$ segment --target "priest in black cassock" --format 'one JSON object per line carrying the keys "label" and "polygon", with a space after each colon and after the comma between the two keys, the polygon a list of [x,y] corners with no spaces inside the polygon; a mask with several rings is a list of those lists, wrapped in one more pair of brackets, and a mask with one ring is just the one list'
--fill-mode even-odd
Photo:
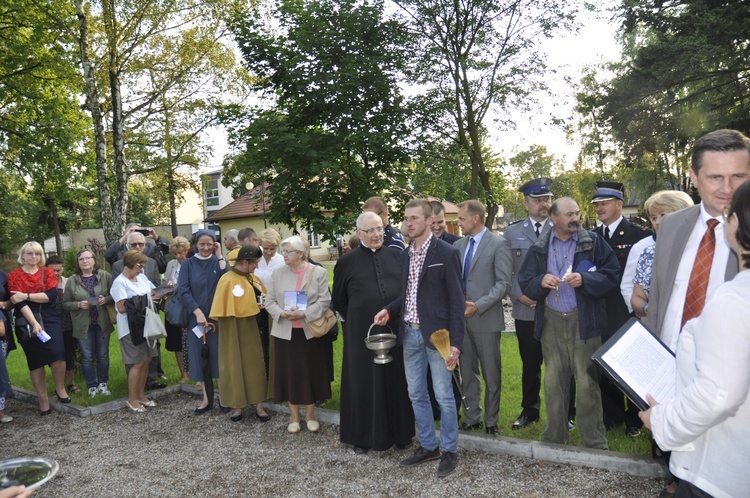
{"label": "priest in black cassock", "polygon": [[[375,213],[365,212],[357,220],[357,233],[361,240],[360,246],[340,258],[335,267],[332,298],[333,308],[343,317],[344,343],[341,387],[340,442],[352,445],[357,454],[364,454],[370,449],[383,452],[395,444],[401,449],[409,447],[415,434],[415,422],[411,403],[408,394],[403,361],[403,348],[400,343],[390,351],[393,361],[384,365],[378,365],[373,362],[375,354],[367,349],[364,342],[374,315],[401,294],[401,268],[399,262],[400,251],[383,246],[383,226],[381,218]],[[370,334],[390,333],[389,328],[374,326]],[[398,323],[395,319],[390,325],[394,333],[398,333]]]}

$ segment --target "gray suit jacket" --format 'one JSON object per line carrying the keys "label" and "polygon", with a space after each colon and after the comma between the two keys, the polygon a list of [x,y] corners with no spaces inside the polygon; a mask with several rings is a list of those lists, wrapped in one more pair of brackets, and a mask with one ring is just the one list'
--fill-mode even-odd
{"label": "gray suit jacket", "polygon": [[[534,321],[535,315],[535,310],[517,300],[523,294],[518,281],[518,274],[524,259],[530,247],[536,242],[537,238],[534,228],[527,217],[526,219],[519,221],[508,226],[504,234],[504,238],[509,242],[513,262],[512,285],[509,295],[512,302],[512,317],[517,320]],[[547,220],[541,229],[541,234],[550,230],[552,226],[551,222]]]}
{"label": "gray suit jacket", "polygon": [[[466,300],[476,303],[478,312],[467,321],[473,331],[492,332],[502,331],[505,327],[502,300],[508,293],[510,289],[510,277],[513,264],[511,258],[510,247],[507,240],[487,230],[476,248],[469,272],[466,293]],[[468,237],[464,237],[452,244],[460,250],[462,266],[468,244]]]}
{"label": "gray suit jacket", "polygon": [[[662,337],[662,328],[682,254],[695,224],[700,216],[700,205],[666,215],[661,223],[659,228],[652,271],[648,310],[646,324],[657,336]],[[737,255],[731,250],[725,273],[725,281],[731,280],[739,271],[739,264]]]}

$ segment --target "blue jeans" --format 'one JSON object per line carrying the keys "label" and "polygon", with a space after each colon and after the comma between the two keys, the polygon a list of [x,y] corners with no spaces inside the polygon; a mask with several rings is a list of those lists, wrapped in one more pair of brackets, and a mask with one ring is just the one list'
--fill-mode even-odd
{"label": "blue jeans", "polygon": [[404,363],[409,395],[417,424],[421,447],[431,451],[438,447],[431,404],[427,388],[427,364],[430,366],[435,396],[441,411],[441,421],[440,432],[442,443],[442,450],[446,452],[456,452],[458,440],[458,422],[455,402],[452,386],[452,374],[447,369],[444,360],[437,350],[426,346],[420,331],[405,325],[405,335],[403,343],[404,353]]}
{"label": "blue jeans", "polygon": [[100,326],[98,325],[89,325],[88,332],[88,337],[85,339],[78,339],[78,343],[81,351],[82,361],[82,371],[88,388],[95,387],[100,383],[104,383],[108,382],[109,359],[109,340],[110,334],[104,334]]}

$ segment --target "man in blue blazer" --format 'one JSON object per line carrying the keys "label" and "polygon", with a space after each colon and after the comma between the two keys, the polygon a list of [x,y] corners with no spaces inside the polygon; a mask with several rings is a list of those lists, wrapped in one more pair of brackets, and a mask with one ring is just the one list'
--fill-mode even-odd
{"label": "man in blue blazer", "polygon": [[[457,462],[458,423],[452,390],[452,375],[448,368],[455,368],[461,351],[464,331],[464,318],[465,296],[463,292],[459,250],[435,237],[430,230],[432,219],[432,207],[428,200],[411,200],[406,204],[405,219],[410,242],[408,250],[403,251],[400,259],[402,271],[402,294],[374,316],[374,323],[383,326],[393,317],[400,317],[399,333],[404,349],[404,362],[410,399],[417,423],[421,443],[412,456],[400,462],[401,466],[412,466],[439,459],[438,476],[445,477],[455,470]],[[435,432],[432,412],[427,387],[426,372],[428,363],[431,369],[434,391],[441,410],[441,423],[442,457]],[[448,360],[444,360],[430,342],[430,335],[441,328],[449,330],[451,351]]]}

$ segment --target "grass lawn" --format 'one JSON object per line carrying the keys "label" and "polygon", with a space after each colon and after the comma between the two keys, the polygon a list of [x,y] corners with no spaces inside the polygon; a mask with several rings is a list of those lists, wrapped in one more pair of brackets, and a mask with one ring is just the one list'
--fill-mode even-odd
{"label": "grass lawn", "polygon": [[[545,426],[546,413],[542,392],[541,420],[526,428],[515,431],[511,430],[511,426],[521,411],[521,365],[516,334],[503,333],[501,341],[502,389],[498,427],[501,436],[538,440]],[[80,368],[76,371],[76,383],[81,390],[78,394],[69,393],[75,404],[86,406],[127,396],[127,380],[122,362],[119,345],[115,331],[110,337],[110,380],[108,385],[112,395],[107,397],[99,395],[92,400],[88,395]],[[614,451],[647,456],[651,454],[650,433],[644,429],[640,437],[632,438],[624,436],[624,426],[607,431],[607,437],[609,448]],[[11,353],[6,361],[12,384],[33,391],[23,351],[20,347]],[[338,410],[340,406],[340,378],[343,344],[343,335],[339,333],[339,338],[334,344],[334,358],[336,378],[332,386],[332,399],[325,404],[326,408]],[[181,376],[173,353],[167,351],[162,347],[162,366],[168,378],[167,384],[176,384]],[[574,445],[580,445],[581,441],[577,428],[571,433]],[[54,389],[50,371],[47,368],[47,380],[48,390],[52,393]],[[329,282],[332,281],[332,268],[328,268]]]}

